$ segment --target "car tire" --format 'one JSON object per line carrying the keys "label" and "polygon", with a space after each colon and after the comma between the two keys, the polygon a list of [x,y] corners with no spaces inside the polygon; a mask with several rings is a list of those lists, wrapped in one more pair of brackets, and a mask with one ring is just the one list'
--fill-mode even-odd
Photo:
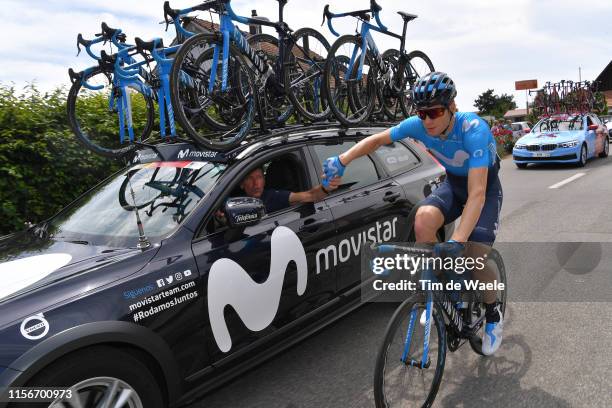
{"label": "car tire", "polygon": [[610,141],[607,137],[604,142],[603,150],[599,155],[600,158],[604,158],[608,157],[609,153],[609,149]]}
{"label": "car tire", "polygon": [[[26,386],[31,387],[39,386],[52,387],[66,387],[79,394],[83,406],[96,406],[107,390],[116,385],[115,397],[123,392],[132,391],[134,395],[130,396],[129,401],[121,406],[132,408],[162,408],[166,406],[160,385],[146,364],[131,354],[118,349],[106,346],[96,346],[80,350],[63,357],[46,367],[29,381]],[[48,407],[50,403],[46,403],[34,406]],[[60,406],[74,406],[69,403]]]}
{"label": "car tire", "polygon": [[523,169],[527,168],[528,164],[529,163],[515,163],[515,164],[519,169]]}
{"label": "car tire", "polygon": [[586,164],[588,156],[587,148],[585,144],[583,144],[581,149],[579,158],[576,164],[578,168],[579,167],[584,167]]}

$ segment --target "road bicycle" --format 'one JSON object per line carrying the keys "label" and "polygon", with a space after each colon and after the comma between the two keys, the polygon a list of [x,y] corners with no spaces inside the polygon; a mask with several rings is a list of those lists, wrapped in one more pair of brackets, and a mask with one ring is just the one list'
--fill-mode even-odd
{"label": "road bicycle", "polygon": [[[238,145],[250,132],[257,113],[261,132],[265,134],[268,126],[278,126],[287,121],[295,109],[305,118],[312,121],[324,120],[331,113],[320,95],[320,84],[327,51],[329,44],[321,34],[312,29],[304,28],[293,33],[283,20],[283,10],[286,0],[279,0],[279,22],[270,22],[262,19],[238,16],[232,9],[230,0],[213,0],[206,3],[206,9],[219,14],[220,28],[218,32],[197,35],[186,41],[176,55],[171,77],[173,103],[179,121],[189,135],[199,143],[211,149],[226,150]],[[232,22],[273,27],[279,35],[279,40],[266,34],[259,34],[248,40]],[[187,73],[198,85],[193,89],[186,89],[181,82],[179,76],[181,72]],[[202,127],[200,118],[210,125]]]}
{"label": "road bicycle", "polygon": [[[388,117],[396,118],[400,109],[404,117],[411,115],[413,108],[411,100],[411,90],[419,77],[434,70],[434,66],[425,53],[419,51],[405,52],[406,27],[409,22],[415,19],[416,15],[398,12],[403,20],[402,36],[391,32],[381,23],[379,13],[382,9],[375,0],[371,0],[369,9],[335,14],[329,11],[329,5],[324,6],[323,21],[327,20],[330,31],[339,38],[332,44],[325,67],[323,91],[333,114],[338,121],[345,126],[356,126],[369,118],[373,110],[377,97]],[[356,35],[339,35],[332,26],[332,19],[347,16],[355,17],[361,24],[360,32]],[[381,55],[371,34],[371,29],[400,40],[400,49],[391,51]],[[370,23],[371,15],[375,18],[376,26]]]}
{"label": "road bicycle", "polygon": [[[77,47],[84,46],[88,55],[97,61],[98,65],[77,73],[70,69],[69,74],[72,84],[68,95],[67,110],[70,126],[77,138],[83,145],[96,153],[109,158],[117,158],[133,151],[137,144],[147,142],[153,128],[155,110],[154,103],[158,103],[160,130],[160,137],[177,136],[170,94],[169,75],[172,62],[171,56],[177,51],[181,42],[196,33],[185,28],[192,22],[185,15],[198,9],[194,7],[186,10],[172,21],[176,31],[175,45],[165,48],[160,38],[147,43],[138,38],[135,45],[126,43],[126,35],[119,29],[110,28],[102,22],[102,32],[93,40],[85,40],[80,33],[77,38]],[[91,50],[93,45],[109,42],[119,50],[112,55],[103,50],[98,55]],[[150,62],[155,62],[155,67],[151,69]],[[143,59],[137,59],[136,55],[143,55]],[[146,56],[145,51],[151,54]]]}
{"label": "road bicycle", "polygon": [[[430,407],[433,403],[442,380],[447,350],[454,352],[468,341],[474,352],[482,355],[482,346],[481,333],[484,329],[485,319],[485,308],[481,293],[473,291],[468,294],[462,294],[446,291],[432,290],[433,284],[440,282],[444,283],[449,279],[457,281],[460,276],[452,271],[436,271],[423,267],[419,280],[432,282],[423,290],[421,285],[417,285],[417,292],[400,304],[392,316],[387,326],[383,341],[377,355],[374,377],[374,395],[377,408],[414,406],[419,407]],[[375,254],[401,253],[417,257],[432,256],[432,247],[409,247],[386,244],[373,244],[372,249]],[[493,248],[488,248],[487,266],[495,272],[497,282],[506,285],[506,272],[501,255]],[[506,290],[497,290],[497,298],[504,316],[506,304]],[[468,245],[481,245],[474,242]]]}

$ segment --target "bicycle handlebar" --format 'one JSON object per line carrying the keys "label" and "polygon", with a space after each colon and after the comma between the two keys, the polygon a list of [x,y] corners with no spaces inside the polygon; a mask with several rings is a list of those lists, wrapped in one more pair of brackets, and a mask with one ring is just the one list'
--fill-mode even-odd
{"label": "bicycle handlebar", "polygon": [[324,6],[323,17],[321,25],[322,26],[327,18],[328,27],[330,31],[333,34],[338,37],[341,36],[333,29],[331,21],[334,18],[340,17],[351,16],[361,18],[368,21],[370,16],[366,13],[372,13],[375,19],[377,26],[384,32],[388,31],[387,27],[381,22],[380,18],[379,13],[382,9],[382,7],[376,3],[376,0],[370,0],[370,9],[335,14],[329,11],[329,4]]}

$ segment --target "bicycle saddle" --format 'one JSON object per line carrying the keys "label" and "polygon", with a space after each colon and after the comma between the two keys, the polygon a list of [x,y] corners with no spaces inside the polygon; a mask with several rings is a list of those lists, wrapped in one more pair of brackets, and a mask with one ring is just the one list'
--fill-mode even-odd
{"label": "bicycle saddle", "polygon": [[417,18],[419,16],[412,14],[407,13],[400,11],[397,13],[402,17],[404,21],[408,22],[412,20]]}

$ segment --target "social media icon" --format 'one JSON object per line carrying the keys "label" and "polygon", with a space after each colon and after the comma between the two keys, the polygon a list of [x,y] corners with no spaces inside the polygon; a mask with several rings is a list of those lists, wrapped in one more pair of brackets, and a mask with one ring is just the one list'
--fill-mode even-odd
{"label": "social media icon", "polygon": [[173,282],[173,276],[171,275],[167,277],[166,280],[167,283],[170,284]]}
{"label": "social media icon", "polygon": [[163,279],[160,279],[156,281],[158,287],[160,288],[166,285],[165,284],[165,283]]}
{"label": "social media icon", "polygon": [[187,277],[191,276],[191,273],[193,273],[189,270],[185,270],[183,273],[184,276]]}
{"label": "social media icon", "polygon": [[179,271],[179,273],[175,273],[175,275],[174,276],[177,281],[183,280],[182,279],[182,275]]}

